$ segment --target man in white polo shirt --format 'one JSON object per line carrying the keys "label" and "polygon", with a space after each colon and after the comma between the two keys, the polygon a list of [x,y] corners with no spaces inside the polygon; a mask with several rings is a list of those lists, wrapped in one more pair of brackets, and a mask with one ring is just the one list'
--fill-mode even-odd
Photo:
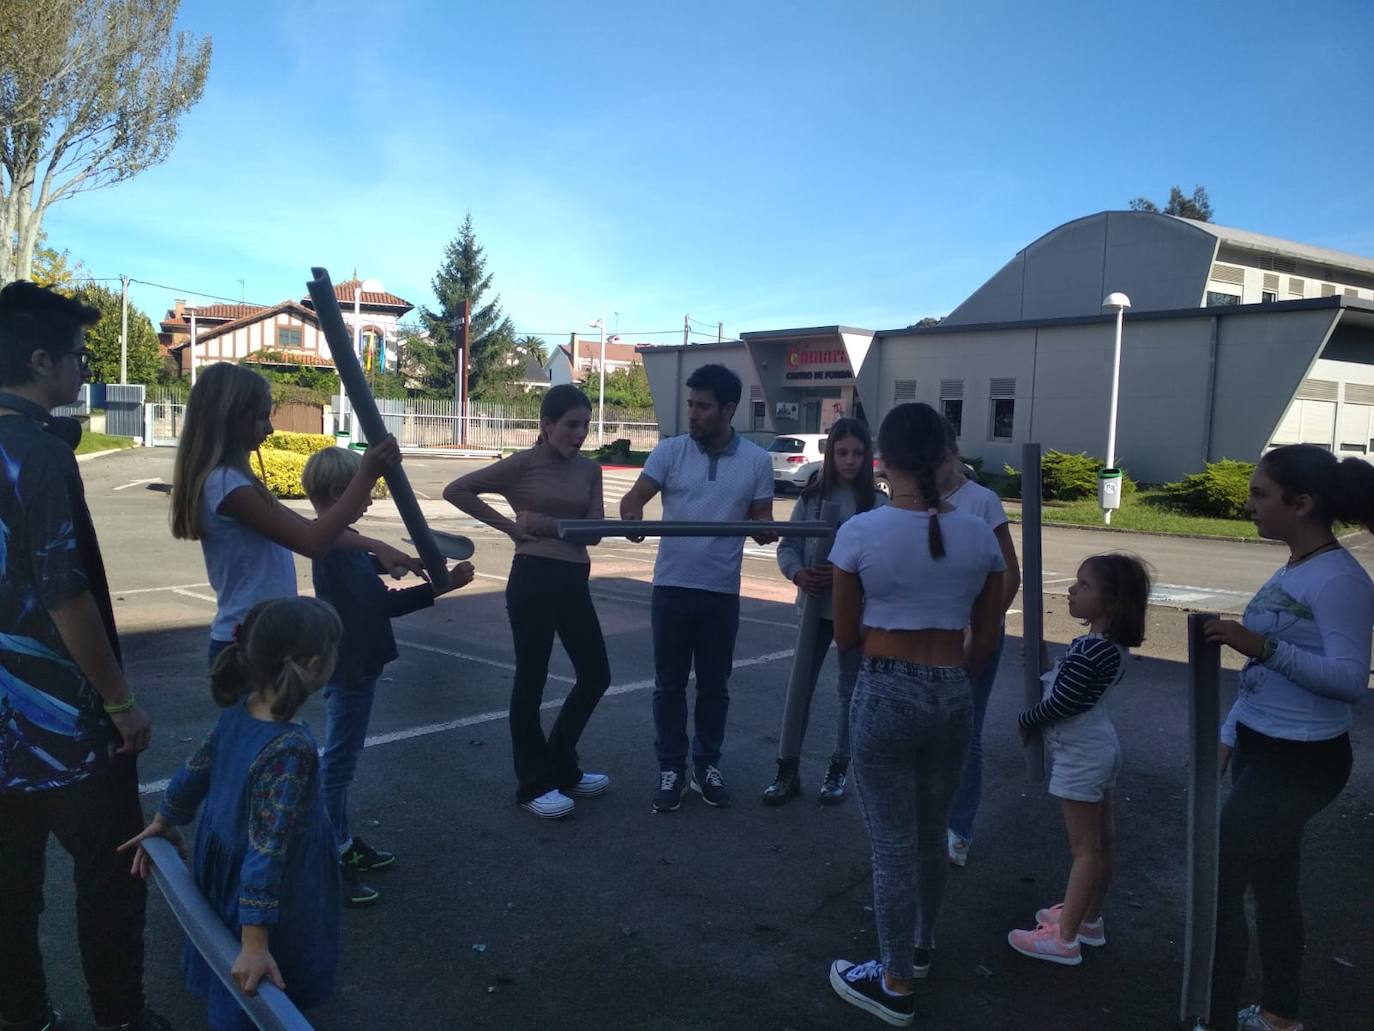
{"label": "man in white polo shirt", "polygon": [[[729,697],[728,684],[739,621],[739,588],[744,541],[742,537],[673,537],[660,540],[653,581],[652,624],[655,659],[653,709],[660,776],[653,803],[655,813],[676,811],[685,792],[688,752],[686,687],[694,662],[697,685],[690,785],[711,807],[729,806],[730,796],[719,769]],[[642,520],[645,504],[657,493],[663,494],[663,519],[671,521],[772,521],[773,477],[767,452],[735,433],[730,424],[743,389],[737,375],[723,365],[713,364],[700,367],[686,381],[689,434],[665,439],[652,451],[637,482],[621,501],[621,519]],[[762,545],[776,540],[776,534],[766,530],[753,537]]]}

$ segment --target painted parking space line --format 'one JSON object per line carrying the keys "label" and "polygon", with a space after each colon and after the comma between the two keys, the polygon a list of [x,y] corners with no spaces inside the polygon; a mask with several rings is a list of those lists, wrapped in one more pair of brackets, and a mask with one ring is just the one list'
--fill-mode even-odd
{"label": "painted parking space line", "polygon": [[171,593],[207,602],[211,604],[218,605],[218,600],[215,596],[201,593],[181,588],[172,588]]}
{"label": "painted parking space line", "polygon": [[[370,736],[364,741],[364,747],[373,747],[423,737],[491,722],[507,720],[509,716],[508,708],[484,712],[452,720],[422,725]],[[734,661],[733,671],[791,658],[794,650],[788,649]],[[607,689],[604,696],[621,696],[646,690],[653,687],[654,681],[651,677],[614,686]],[[140,785],[140,795],[152,795],[164,791],[170,782],[168,778]],[[540,707],[542,711],[557,708],[567,699],[561,698],[544,702]]]}
{"label": "painted parking space line", "polygon": [[163,478],[159,477],[150,477],[135,480],[112,488],[114,492],[122,491],[132,487],[144,484],[158,482]]}

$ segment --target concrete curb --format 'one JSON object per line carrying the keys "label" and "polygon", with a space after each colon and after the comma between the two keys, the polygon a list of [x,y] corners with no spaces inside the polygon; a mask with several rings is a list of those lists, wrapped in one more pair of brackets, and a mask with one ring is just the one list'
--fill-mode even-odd
{"label": "concrete curb", "polygon": [[[1116,526],[1070,523],[1051,520],[1044,520],[1044,528],[1058,527],[1102,532],[1112,534],[1132,534],[1166,538],[1216,541],[1254,545],[1276,546],[1282,542],[1261,538],[1245,538],[1205,534],[1163,531],[1154,531]],[[1021,524],[1020,513],[1008,512],[1009,521]]]}
{"label": "concrete curb", "polygon": [[78,462],[84,462],[110,455],[135,450],[135,447],[117,448],[79,454],[75,456]]}

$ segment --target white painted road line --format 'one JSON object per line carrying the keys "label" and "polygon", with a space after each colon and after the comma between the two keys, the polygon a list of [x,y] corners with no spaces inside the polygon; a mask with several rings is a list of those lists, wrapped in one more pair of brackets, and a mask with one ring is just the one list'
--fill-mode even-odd
{"label": "white painted road line", "polygon": [[171,592],[179,595],[196,599],[218,605],[218,601],[217,597],[180,588],[174,588]]}
{"label": "white painted road line", "polygon": [[186,584],[124,590],[111,590],[111,596],[118,597],[168,591],[186,590],[193,588],[210,587],[208,582]]}
{"label": "white painted road line", "polygon": [[111,489],[116,492],[122,491],[128,488],[148,483],[159,482],[162,477],[150,477],[129,482]]}
{"label": "white painted road line", "polygon": [[[449,721],[424,725],[367,737],[363,747],[373,747],[445,732],[452,730],[509,719],[509,710],[504,709],[485,712]],[[789,649],[735,661],[732,669],[738,670],[793,657],[793,651]],[[652,688],[655,680],[648,678],[610,687],[605,693],[606,696],[630,694]],[[169,784],[169,778],[140,785],[140,794],[149,795],[163,792]],[[553,709],[561,706],[566,698],[543,702],[541,710]]]}

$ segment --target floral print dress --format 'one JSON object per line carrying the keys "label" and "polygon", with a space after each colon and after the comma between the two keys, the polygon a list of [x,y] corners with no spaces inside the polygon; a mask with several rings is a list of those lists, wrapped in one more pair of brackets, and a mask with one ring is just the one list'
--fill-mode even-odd
{"label": "floral print dress", "polygon": [[[215,728],[171,780],[160,809],[163,819],[176,826],[189,823],[203,803],[191,867],[198,886],[237,940],[244,924],[269,926],[269,948],[285,980],[287,994],[301,1010],[323,1003],[334,991],[339,949],[340,897],[337,852],[322,800],[317,745],[305,724],[255,719],[243,701],[225,710]],[[209,1025],[216,1031],[252,1027],[232,997],[188,941],[182,959],[189,989],[209,999]]]}

